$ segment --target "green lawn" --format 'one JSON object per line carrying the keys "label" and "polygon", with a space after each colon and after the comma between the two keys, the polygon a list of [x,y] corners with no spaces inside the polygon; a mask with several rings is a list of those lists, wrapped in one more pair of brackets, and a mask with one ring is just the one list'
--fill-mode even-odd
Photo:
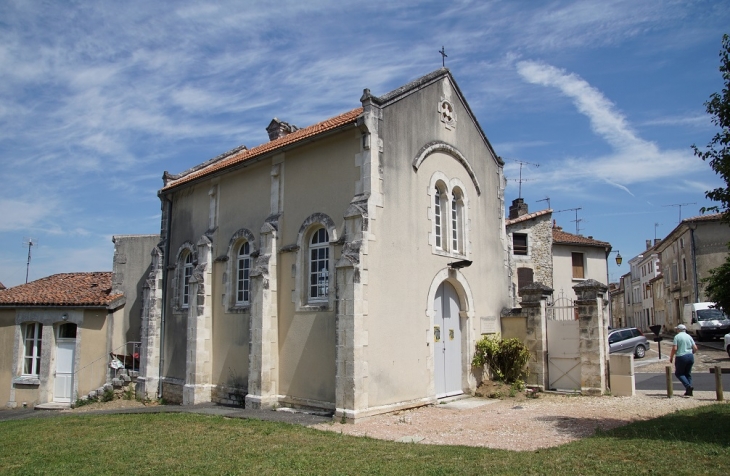
{"label": "green lawn", "polygon": [[0,422],[0,474],[202,474],[461,474],[692,474],[730,474],[730,405],[725,403],[675,413],[652,421],[633,424],[560,447],[530,452],[516,452],[465,447],[397,443],[317,431],[294,425],[189,414],[78,415]]}

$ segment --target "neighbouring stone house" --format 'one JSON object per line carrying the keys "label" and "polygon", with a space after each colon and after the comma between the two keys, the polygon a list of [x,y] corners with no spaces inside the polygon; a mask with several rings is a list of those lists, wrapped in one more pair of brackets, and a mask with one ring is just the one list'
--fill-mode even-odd
{"label": "neighbouring stone house", "polygon": [[610,312],[611,320],[609,325],[615,328],[620,328],[626,326],[626,317],[625,294],[624,280],[620,279],[618,283],[612,283],[609,285],[610,303]]}
{"label": "neighbouring stone house", "polygon": [[478,381],[470,363],[476,341],[484,333],[500,332],[500,311],[510,305],[503,195],[505,183],[502,160],[496,155],[449,70],[440,69],[378,98],[365,89],[358,108],[303,129],[274,118],[268,126],[270,141],[252,149],[240,147],[174,176],[166,172],[160,195],[162,210],[162,242],[153,254],[152,270],[147,282],[141,374],[137,391],[187,405],[203,402],[243,403],[252,408],[283,406],[322,408],[350,421],[374,414],[436,402],[439,397],[473,391]]}
{"label": "neighbouring stone house", "polygon": [[658,284],[664,287],[663,295],[661,299],[666,315],[664,324],[667,329],[678,325],[684,304],[707,301],[702,280],[709,276],[709,271],[723,264],[728,254],[728,242],[730,242],[730,227],[721,221],[721,213],[688,218],[681,221],[655,248],[660,257],[662,279]]}
{"label": "neighbouring stone house", "polygon": [[110,352],[125,354],[130,353],[128,343],[138,341],[142,306],[142,280],[149,272],[149,259],[152,250],[159,241],[159,235],[129,236],[114,236],[115,250],[113,272],[61,273],[0,291],[0,403],[11,408],[22,405],[33,407],[42,404],[54,403],[67,405],[109,381]]}
{"label": "neighbouring stone house", "polygon": [[554,298],[562,297],[572,301],[577,297],[572,288],[581,281],[592,279],[600,283],[607,283],[608,279],[607,259],[611,250],[610,243],[597,240],[591,236],[587,237],[566,232],[552,220],[552,209],[545,209],[530,214],[527,205],[521,198],[514,200],[509,210],[509,217],[506,221],[506,232],[508,237],[510,270],[514,303],[518,302],[519,288],[536,281],[555,290]]}
{"label": "neighbouring stone house", "polygon": [[522,198],[515,199],[509,209],[509,217],[506,221],[506,230],[509,246],[509,256],[512,285],[513,307],[519,302],[519,289],[524,286],[533,282],[539,282],[551,288],[553,287],[553,260],[552,209],[546,209],[533,213],[529,213],[527,205]]}

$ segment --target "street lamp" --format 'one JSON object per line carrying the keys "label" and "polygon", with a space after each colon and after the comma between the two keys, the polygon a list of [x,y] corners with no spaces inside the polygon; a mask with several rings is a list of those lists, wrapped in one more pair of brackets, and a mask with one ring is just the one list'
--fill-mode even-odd
{"label": "street lamp", "polygon": [[617,265],[620,266],[621,266],[622,262],[622,256],[621,256],[619,251],[617,250],[613,251],[611,251],[610,250],[609,255],[612,253],[617,253],[617,255],[615,259]]}

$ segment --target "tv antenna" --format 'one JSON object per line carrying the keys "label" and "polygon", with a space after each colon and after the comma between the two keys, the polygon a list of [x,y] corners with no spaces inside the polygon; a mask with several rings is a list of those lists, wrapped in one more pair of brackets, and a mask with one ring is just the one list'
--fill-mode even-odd
{"label": "tv antenna", "polygon": [[25,282],[27,285],[28,281],[29,273],[29,268],[31,260],[31,251],[32,247],[36,244],[31,237],[26,237],[28,238],[24,238],[24,242],[23,245],[28,247],[27,263],[26,270],[26,278]]}
{"label": "tv antenna", "polygon": [[568,211],[575,211],[575,220],[571,220],[576,223],[576,234],[579,234],[579,222],[583,220],[578,220],[578,211],[582,209],[582,207],[578,207],[576,208],[572,208],[555,211],[554,213],[558,213]]}
{"label": "tv antenna", "polygon": [[516,159],[510,159],[515,162],[519,163],[520,168],[519,175],[519,179],[515,180],[519,183],[518,194],[518,198],[520,199],[522,198],[521,193],[521,186],[523,182],[531,180],[532,179],[523,179],[522,176],[522,170],[523,166],[528,165],[536,167],[539,167],[539,164],[529,162],[525,161],[521,161]]}
{"label": "tv antenna", "polygon": [[657,234],[656,234],[658,226],[662,225],[656,221],[654,224],[654,239],[656,242],[657,236]]}
{"label": "tv antenna", "polygon": [[682,213],[681,215],[682,207],[685,206],[692,205],[696,205],[696,201],[691,203],[686,203],[674,204],[664,205],[664,207],[678,207],[679,209],[679,222],[677,223],[681,223],[682,219]]}
{"label": "tv antenna", "polygon": [[547,201],[547,208],[549,209],[551,208],[550,201],[550,197],[545,196],[547,197],[546,198],[539,200],[535,201],[538,202]]}

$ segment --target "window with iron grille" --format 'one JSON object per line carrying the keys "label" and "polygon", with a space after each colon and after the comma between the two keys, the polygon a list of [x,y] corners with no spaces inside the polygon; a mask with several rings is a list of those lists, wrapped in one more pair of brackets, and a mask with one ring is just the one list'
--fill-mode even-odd
{"label": "window with iron grille", "polygon": [[250,244],[247,242],[243,242],[240,247],[237,256],[236,279],[236,304],[246,304],[249,302],[250,282],[249,276],[250,274],[251,259],[250,254]]}
{"label": "window with iron grille", "polygon": [[329,288],[329,238],[326,228],[318,228],[312,235],[309,248],[309,290],[308,297],[310,302],[324,301],[328,300]]}
{"label": "window with iron grille", "polygon": [[187,253],[184,260],[183,271],[182,294],[182,307],[186,309],[189,305],[190,299],[190,279],[193,273],[193,261],[192,253]]}

